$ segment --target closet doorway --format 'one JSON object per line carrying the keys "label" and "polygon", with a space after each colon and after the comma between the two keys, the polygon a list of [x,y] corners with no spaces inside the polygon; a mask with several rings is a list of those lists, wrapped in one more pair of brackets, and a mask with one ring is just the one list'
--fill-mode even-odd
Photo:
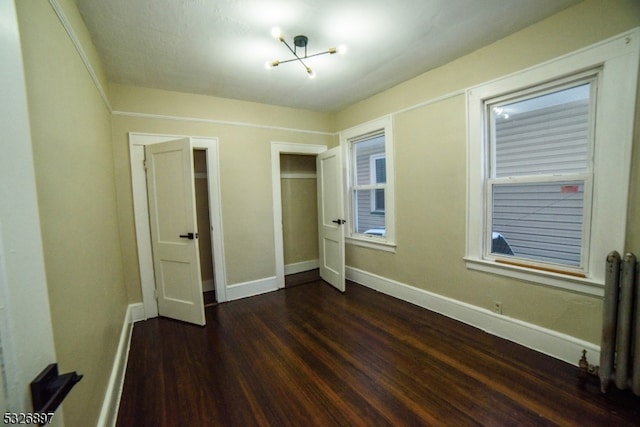
{"label": "closet doorway", "polygon": [[281,175],[281,192],[284,264],[285,272],[285,287],[294,286],[319,279],[319,260],[317,190],[316,155],[287,154],[287,152],[280,155]]}
{"label": "closet doorway", "polygon": [[215,288],[215,281],[211,232],[209,186],[208,174],[207,153],[204,149],[195,148],[193,151],[194,167],[194,181],[195,199],[199,249],[200,269],[202,283],[204,306],[205,308],[217,304]]}
{"label": "closet doorway", "polygon": [[318,145],[272,142],[271,147],[275,253],[276,269],[276,280],[278,288],[285,288],[285,276],[314,270],[318,268],[318,239],[316,161],[316,156],[328,149],[325,145]]}

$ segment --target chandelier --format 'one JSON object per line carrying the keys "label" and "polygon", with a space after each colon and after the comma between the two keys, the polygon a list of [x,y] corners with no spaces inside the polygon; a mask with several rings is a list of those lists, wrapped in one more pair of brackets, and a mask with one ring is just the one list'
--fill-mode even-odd
{"label": "chandelier", "polygon": [[[342,54],[346,52],[346,47],[343,45],[338,46],[338,48],[333,47],[320,53],[308,54],[307,49],[308,41],[308,37],[304,35],[298,35],[293,38],[293,49],[291,46],[285,39],[280,29],[276,27],[271,30],[272,36],[282,42],[294,56],[292,59],[268,61],[265,65],[266,69],[271,69],[285,63],[297,61],[304,67],[309,77],[313,79],[316,75],[314,71],[303,61],[306,59],[322,55],[329,54],[331,55],[337,53]],[[297,48],[304,49],[304,55],[297,53]]]}

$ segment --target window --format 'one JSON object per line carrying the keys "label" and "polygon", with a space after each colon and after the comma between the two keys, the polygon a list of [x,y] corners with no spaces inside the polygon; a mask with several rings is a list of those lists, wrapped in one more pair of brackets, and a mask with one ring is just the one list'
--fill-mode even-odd
{"label": "window", "polygon": [[584,273],[589,244],[591,187],[592,169],[591,154],[594,105],[596,86],[595,76],[552,86],[537,87],[519,94],[485,101],[486,127],[489,131],[489,174],[486,184],[488,225],[485,245],[487,258],[520,263],[531,266],[566,267],[566,271]]}
{"label": "window", "polygon": [[467,90],[468,126],[467,151],[468,168],[466,261],[469,268],[602,296],[606,254],[614,249],[623,253],[624,247],[639,51],[638,30],[634,31],[541,65]]}
{"label": "window", "polygon": [[393,197],[392,146],[391,123],[390,118],[384,118],[346,131],[341,134],[341,140],[347,152],[349,197],[347,205],[349,210],[349,233],[346,240],[351,243],[388,250],[393,247]]}

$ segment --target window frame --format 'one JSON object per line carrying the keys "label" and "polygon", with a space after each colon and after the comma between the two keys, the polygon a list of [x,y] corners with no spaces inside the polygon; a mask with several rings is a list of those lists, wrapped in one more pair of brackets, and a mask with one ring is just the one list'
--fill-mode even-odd
{"label": "window frame", "polygon": [[[345,203],[347,218],[346,234],[345,239],[346,243],[395,253],[395,203],[393,147],[392,116],[388,115],[359,125],[340,132],[340,142],[343,150],[346,174],[345,185]],[[385,192],[385,236],[376,236],[355,232],[355,217],[357,213],[353,207],[354,199],[354,168],[353,145],[365,138],[377,134],[384,134],[385,150],[384,154],[386,171],[386,183],[373,186],[383,188]],[[369,184],[368,189],[375,191]]]}
{"label": "window frame", "polygon": [[[467,208],[465,261],[468,268],[593,295],[603,296],[606,255],[613,250],[624,253],[627,217],[627,210],[638,74],[640,28],[522,71],[467,89],[466,93],[467,111]],[[584,270],[584,277],[580,277],[565,269],[557,270],[501,263],[486,256],[487,220],[486,202],[488,198],[487,181],[490,177],[487,159],[491,154],[487,145],[486,102],[537,86],[554,83],[597,71],[597,88],[593,145],[593,164],[591,221],[588,252]]]}
{"label": "window frame", "polygon": [[[490,261],[511,263],[531,268],[547,269],[578,276],[587,276],[589,256],[593,186],[593,169],[595,122],[595,115],[597,104],[597,85],[600,69],[593,69],[570,77],[549,82],[495,98],[485,100],[484,117],[487,132],[485,139],[488,155],[486,159],[487,175],[485,182],[485,227],[483,247],[483,258]],[[496,177],[494,173],[497,169],[495,128],[492,124],[491,115],[492,109],[506,104],[534,98],[581,85],[590,83],[589,119],[587,164],[584,173],[544,173],[532,175],[523,175],[503,177]],[[496,185],[546,183],[582,180],[584,189],[583,206],[583,217],[581,237],[583,247],[581,253],[579,266],[575,267],[565,264],[541,261],[515,256],[508,256],[492,253],[491,244],[493,228],[493,189]]]}

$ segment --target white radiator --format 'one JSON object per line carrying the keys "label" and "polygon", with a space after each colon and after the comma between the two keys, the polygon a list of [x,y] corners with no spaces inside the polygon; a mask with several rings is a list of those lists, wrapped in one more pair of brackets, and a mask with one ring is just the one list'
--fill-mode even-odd
{"label": "white radiator", "polygon": [[639,265],[634,254],[627,253],[622,260],[618,252],[614,251],[607,256],[606,264],[605,295],[603,309],[602,339],[600,354],[600,364],[598,373],[602,392],[605,393],[612,380],[618,389],[631,388],[634,394],[640,396],[640,281],[638,277]]}

